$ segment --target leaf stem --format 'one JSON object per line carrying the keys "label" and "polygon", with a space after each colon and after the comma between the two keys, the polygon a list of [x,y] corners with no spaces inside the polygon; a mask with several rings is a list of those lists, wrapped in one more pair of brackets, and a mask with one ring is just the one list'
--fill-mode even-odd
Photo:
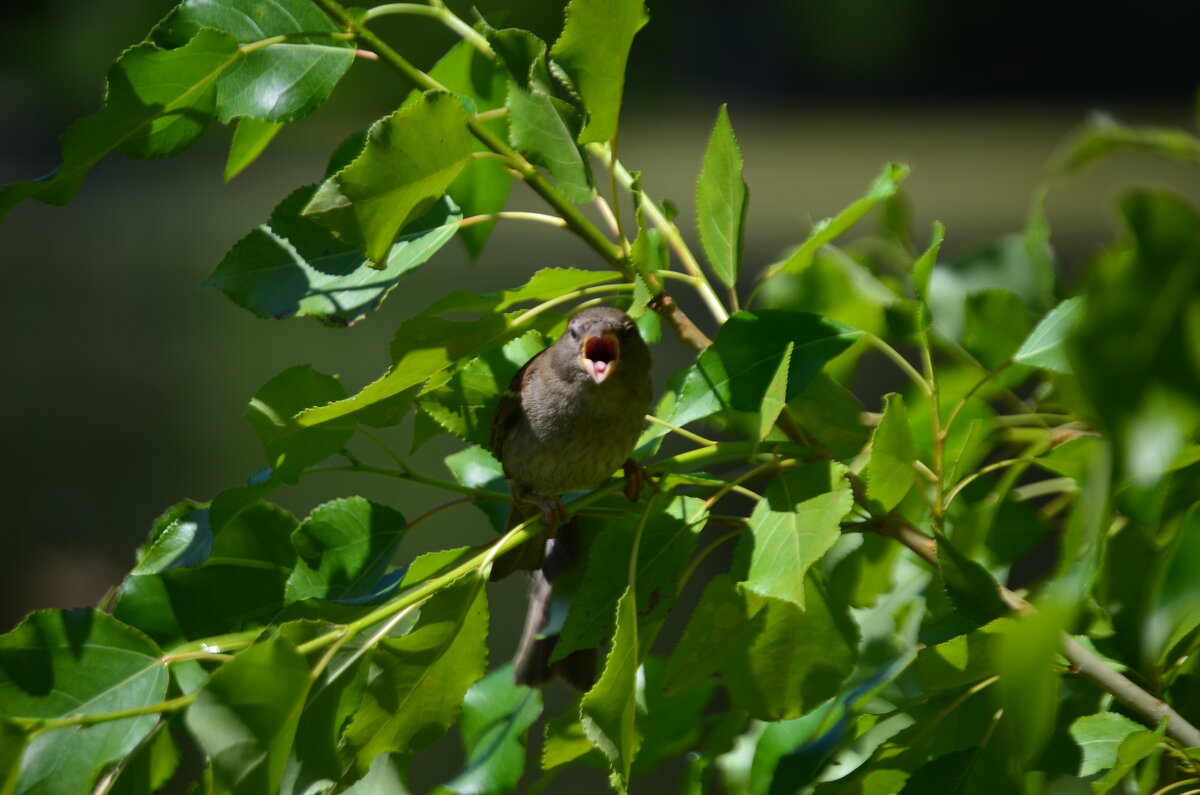
{"label": "leaf stem", "polygon": [[646,415],[646,420],[652,423],[666,428],[669,430],[702,446],[710,447],[719,443],[694,433],[686,429],[679,427],[659,418],[650,415]]}
{"label": "leaf stem", "polygon": [[353,33],[345,32],[321,31],[314,31],[310,32],[295,32],[276,35],[238,46],[241,55],[247,55],[256,51],[278,44],[313,38],[326,38],[336,41],[353,41],[356,37]]}
{"label": "leaf stem", "polygon": [[946,495],[944,507],[948,508],[957,495],[968,485],[984,475],[997,470],[1019,464],[1028,464],[1035,463],[1037,459],[1030,457],[1016,457],[995,462],[985,466],[968,475],[958,482]]}
{"label": "leaf stem", "polygon": [[385,15],[402,14],[430,17],[441,22],[489,58],[495,58],[495,53],[486,38],[443,5],[434,6],[411,3],[388,3],[367,9],[364,18],[369,21]]}
{"label": "leaf stem", "polygon": [[468,227],[480,223],[504,219],[533,221],[565,229],[569,225],[560,217],[536,212],[514,211],[503,211],[476,215],[462,219],[459,223],[459,228]]}
{"label": "leaf stem", "polygon": [[68,727],[85,727],[102,723],[175,711],[187,707],[196,699],[198,691],[166,701],[139,707],[103,713],[82,714],[57,718],[37,719],[25,719],[15,718],[9,719],[25,727],[31,739],[45,732]]}

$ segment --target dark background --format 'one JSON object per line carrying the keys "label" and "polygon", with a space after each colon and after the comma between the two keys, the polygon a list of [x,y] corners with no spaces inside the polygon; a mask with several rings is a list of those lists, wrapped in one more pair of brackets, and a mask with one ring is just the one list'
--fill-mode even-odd
{"label": "dark background", "polygon": [[[207,499],[263,466],[261,449],[242,416],[247,399],[273,374],[302,361],[341,376],[351,392],[386,369],[386,343],[398,322],[455,286],[493,289],[518,283],[539,266],[600,266],[581,243],[560,231],[512,221],[498,228],[480,261],[471,264],[455,243],[415,274],[373,316],[351,329],[328,329],[310,320],[262,321],[198,285],[235,241],[267,217],[274,204],[295,187],[317,180],[335,142],[395,108],[409,88],[380,64],[358,62],[326,107],[284,130],[262,159],[227,186],[220,181],[229,129],[213,128],[194,149],[172,160],[145,163],[114,155],[95,168],[70,206],[19,205],[0,226],[0,443],[6,465],[0,479],[0,632],[31,609],[93,604],[121,578],[156,514],[182,498]],[[1128,122],[1193,127],[1198,4],[1159,0],[1102,11],[1093,4],[864,0],[832,2],[651,2],[651,21],[634,42],[620,150],[627,166],[644,170],[647,190],[678,202],[688,231],[695,175],[717,105],[727,103],[744,152],[751,196],[745,270],[754,273],[803,237],[812,221],[832,214],[860,194],[886,159],[907,160],[916,238],[923,241],[934,218],[947,224],[946,255],[1019,228],[1055,147],[1093,111],[1106,112]],[[106,68],[123,48],[139,41],[171,4],[146,0],[59,0],[6,9],[0,39],[0,184],[48,172],[58,160],[56,137],[73,120],[99,108]],[[1164,183],[1200,198],[1198,170],[1125,155],[1054,188],[1047,207],[1060,260],[1070,272],[1112,236],[1111,198],[1129,181]],[[411,518],[448,498],[403,484],[332,474],[276,499],[301,516],[322,500],[355,492],[394,505]],[[423,525],[402,554],[486,540],[491,535],[473,508],[456,508]],[[389,18],[378,27],[419,65],[428,66],[453,39],[431,20]],[[493,590],[498,661],[514,646],[524,596],[513,580]],[[562,23],[559,3],[479,3],[486,13],[507,4],[510,21],[552,40]],[[658,384],[688,356],[675,340],[658,347]],[[446,437],[423,448],[416,461],[432,469],[459,444]],[[534,195],[517,188],[512,208],[543,210]],[[388,437],[407,450],[408,423]]]}

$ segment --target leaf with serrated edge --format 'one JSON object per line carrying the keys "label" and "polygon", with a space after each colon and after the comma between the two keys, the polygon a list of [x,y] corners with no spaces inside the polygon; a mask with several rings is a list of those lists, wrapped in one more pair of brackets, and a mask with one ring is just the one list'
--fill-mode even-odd
{"label": "leaf with serrated edge", "polygon": [[384,118],[372,126],[364,149],[350,164],[322,183],[302,213],[317,220],[350,245],[364,247],[368,259],[382,266],[397,234],[406,224],[424,214],[452,183],[473,153],[473,140],[467,126],[469,118],[459,98],[442,92],[428,92],[417,102]]}
{"label": "leaf with serrated edge", "polygon": [[782,269],[789,272],[798,272],[808,267],[817,249],[836,238],[855,224],[871,209],[880,202],[894,195],[909,172],[909,167],[904,164],[888,163],[869,188],[866,195],[850,204],[837,215],[817,224],[809,236],[801,245],[782,265]]}
{"label": "leaf with serrated edge", "polygon": [[696,204],[697,226],[701,243],[709,262],[717,276],[724,284],[732,286],[736,283],[743,249],[745,219],[748,203],[748,189],[742,177],[742,156],[725,105],[722,105],[710,136],[696,188]]}
{"label": "leaf with serrated edge", "polygon": [[635,726],[638,659],[637,616],[636,599],[632,589],[627,587],[617,606],[614,638],[601,675],[593,688],[583,697],[580,710],[581,722],[585,733],[595,746],[607,757],[623,792],[628,786],[630,770],[640,742]]}
{"label": "leaf with serrated edge", "polygon": [[1118,747],[1125,738],[1134,732],[1144,730],[1142,725],[1118,713],[1101,712],[1077,718],[1069,727],[1069,733],[1081,750],[1082,754],[1078,775],[1084,777],[1111,768],[1116,764]]}
{"label": "leaf with serrated edge", "polygon": [[805,606],[805,573],[840,538],[840,522],[854,504],[846,467],[837,462],[820,462],[785,471],[771,483],[763,499],[759,501],[749,519],[750,533],[743,536],[743,543],[751,546],[749,570],[743,586],[759,594],[792,602],[801,608]]}
{"label": "leaf with serrated edge", "polygon": [[406,520],[400,513],[386,506],[357,496],[330,501],[317,507],[292,534],[292,541],[298,552],[298,559],[286,586],[287,602],[308,598],[347,600],[373,595],[406,530]]}
{"label": "leaf with serrated edge", "polygon": [[362,705],[345,730],[344,738],[352,750],[358,769],[364,773],[379,752],[408,753],[435,742],[459,717],[462,701],[470,685],[482,677],[486,669],[487,599],[481,578],[469,576],[438,593],[423,605],[416,625],[405,637],[383,640],[373,654],[376,673],[368,683]]}
{"label": "leaf with serrated edge", "polygon": [[53,205],[65,205],[77,192],[87,172],[105,155],[118,148],[127,155],[144,158],[166,157],[179,153],[194,143],[210,123],[214,111],[217,78],[241,57],[235,38],[215,29],[201,30],[186,46],[173,50],[162,50],[147,42],[126,50],[109,71],[105,106],[97,113],[73,123],[60,138],[62,165],[42,179],[7,185],[0,189],[0,219],[19,202],[31,197]]}
{"label": "leaf with serrated edge", "polygon": [[917,457],[912,431],[908,421],[907,410],[902,396],[896,393],[885,395],[882,417],[872,436],[871,454],[866,471],[867,493],[869,498],[879,503],[884,512],[890,511],[898,505],[919,480],[913,464]]}
{"label": "leaf with serrated edge", "polygon": [[621,107],[626,63],[633,38],[648,19],[641,0],[569,0],[563,31],[551,50],[552,57],[569,75],[589,114],[588,124],[577,137],[580,143],[610,141],[617,133],[619,112]]}
{"label": "leaf with serrated edge", "polygon": [[795,343],[789,340],[780,361],[776,371],[763,395],[758,434],[758,439],[764,439],[773,428],[780,414],[787,403],[787,379],[791,358]]}

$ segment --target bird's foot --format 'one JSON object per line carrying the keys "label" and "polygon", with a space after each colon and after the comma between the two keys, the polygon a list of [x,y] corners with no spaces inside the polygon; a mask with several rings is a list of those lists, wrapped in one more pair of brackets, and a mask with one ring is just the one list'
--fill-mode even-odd
{"label": "bird's foot", "polygon": [[623,469],[625,479],[624,494],[631,502],[638,502],[641,494],[645,487],[649,486],[654,493],[659,493],[660,489],[657,483],[645,468],[641,466],[631,458],[624,462]]}
{"label": "bird's foot", "polygon": [[557,534],[558,528],[570,521],[565,505],[559,500],[538,494],[523,488],[514,489],[514,497],[521,502],[535,506],[541,512],[545,528],[549,537],[554,538]]}

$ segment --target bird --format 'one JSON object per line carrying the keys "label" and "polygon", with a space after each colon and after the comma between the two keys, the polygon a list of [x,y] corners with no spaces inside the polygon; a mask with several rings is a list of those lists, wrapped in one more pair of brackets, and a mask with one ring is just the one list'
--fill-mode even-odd
{"label": "bird", "polygon": [[517,684],[540,685],[557,673],[581,688],[594,676],[594,653],[549,664],[556,638],[549,630],[554,582],[578,560],[579,544],[560,498],[565,493],[599,486],[618,469],[625,470],[627,498],[636,501],[647,481],[641,468],[630,457],[642,429],[652,394],[650,351],[632,318],[617,308],[596,305],[573,314],[559,340],[532,358],[516,373],[498,403],[489,438],[489,449],[501,463],[515,500],[509,526],[541,513],[549,538],[533,540],[495,561],[493,579],[515,568],[534,570],[529,611],[513,665]]}

